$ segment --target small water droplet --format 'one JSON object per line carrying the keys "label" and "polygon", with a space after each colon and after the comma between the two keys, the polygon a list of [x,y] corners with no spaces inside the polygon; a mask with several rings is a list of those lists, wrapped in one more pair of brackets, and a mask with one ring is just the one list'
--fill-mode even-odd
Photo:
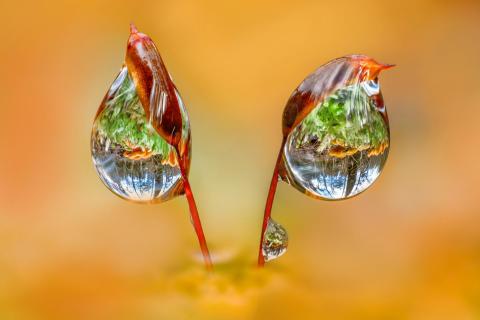
{"label": "small water droplet", "polygon": [[[389,132],[388,119],[376,75],[374,79],[369,78],[364,66],[356,62],[357,57],[336,60],[320,68],[303,82],[291,98],[284,114],[284,125],[292,124],[283,150],[284,168],[282,178],[299,190],[313,197],[332,200],[348,198],[360,193],[369,187],[379,176],[387,159],[389,148]],[[290,111],[303,109],[310,111],[295,125],[300,113]],[[375,67],[379,65],[366,58],[360,57]]]}
{"label": "small water droplet", "polygon": [[264,257],[265,261],[269,261],[278,258],[286,252],[288,245],[288,235],[286,229],[281,225],[270,218],[268,222],[266,230],[264,235],[264,239],[262,245],[262,253]]}

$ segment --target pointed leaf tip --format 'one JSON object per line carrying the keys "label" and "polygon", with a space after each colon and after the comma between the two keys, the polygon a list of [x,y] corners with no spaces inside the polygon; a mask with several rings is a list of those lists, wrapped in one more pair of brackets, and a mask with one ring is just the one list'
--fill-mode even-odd
{"label": "pointed leaf tip", "polygon": [[138,30],[132,21],[130,24],[130,32],[131,34],[135,34],[138,33]]}
{"label": "pointed leaf tip", "polygon": [[395,64],[380,64],[380,65],[379,69],[381,70],[385,70],[390,69],[396,66]]}

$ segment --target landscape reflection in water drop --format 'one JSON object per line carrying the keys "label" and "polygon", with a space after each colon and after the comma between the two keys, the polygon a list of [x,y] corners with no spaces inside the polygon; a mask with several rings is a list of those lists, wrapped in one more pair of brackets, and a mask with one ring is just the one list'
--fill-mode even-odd
{"label": "landscape reflection in water drop", "polygon": [[262,253],[264,257],[265,261],[273,260],[281,256],[286,252],[288,245],[288,235],[286,229],[281,225],[272,219],[270,218],[266,229],[263,241],[262,248]]}
{"label": "landscape reflection in water drop", "polygon": [[389,130],[383,106],[377,105],[377,101],[382,101],[377,81],[366,81],[339,89],[317,105],[289,135],[284,150],[284,157],[288,174],[288,180],[294,187],[312,196],[331,200],[347,198],[356,195],[369,187],[379,176],[387,158],[389,146]]}
{"label": "landscape reflection in water drop", "polygon": [[95,120],[91,137],[92,157],[99,176],[109,189],[119,196],[129,200],[140,201],[165,201],[183,192],[181,174],[174,148],[165,141],[154,129],[146,115],[136,92],[135,87],[126,67],[124,67],[112,85],[100,108],[100,111]]}

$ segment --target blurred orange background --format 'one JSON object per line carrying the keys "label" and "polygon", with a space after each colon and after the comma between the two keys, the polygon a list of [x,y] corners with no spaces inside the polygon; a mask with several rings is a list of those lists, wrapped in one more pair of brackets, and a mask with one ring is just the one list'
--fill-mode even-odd
{"label": "blurred orange background", "polygon": [[[2,109],[0,178],[0,319],[392,319],[447,320],[480,319],[480,224],[478,122],[480,115],[480,3],[476,1],[249,1],[19,1],[0,2],[2,38],[0,45],[0,105]],[[385,170],[377,182],[363,195],[340,203],[311,200],[286,184],[280,183],[272,215],[289,230],[290,244],[287,254],[258,272],[254,268],[264,203],[281,137],[281,115],[286,100],[301,80],[321,64],[352,52],[364,54],[398,66],[380,77],[391,124],[392,146]],[[158,205],[136,205],[116,198],[99,180],[91,162],[89,144],[91,126],[97,107],[122,64],[130,21],[154,39],[187,105],[193,132],[193,159],[190,177],[208,240],[218,268],[212,277],[204,274],[194,233],[189,222],[187,201],[183,197]]]}

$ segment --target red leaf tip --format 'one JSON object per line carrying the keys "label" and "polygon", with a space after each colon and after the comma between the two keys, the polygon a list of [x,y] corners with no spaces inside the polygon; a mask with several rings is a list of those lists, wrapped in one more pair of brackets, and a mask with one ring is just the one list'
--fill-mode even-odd
{"label": "red leaf tip", "polygon": [[130,24],[130,33],[133,34],[134,34],[138,33],[138,31],[136,27],[132,21]]}
{"label": "red leaf tip", "polygon": [[395,64],[379,64],[379,69],[381,70],[385,70],[390,69],[396,66]]}

